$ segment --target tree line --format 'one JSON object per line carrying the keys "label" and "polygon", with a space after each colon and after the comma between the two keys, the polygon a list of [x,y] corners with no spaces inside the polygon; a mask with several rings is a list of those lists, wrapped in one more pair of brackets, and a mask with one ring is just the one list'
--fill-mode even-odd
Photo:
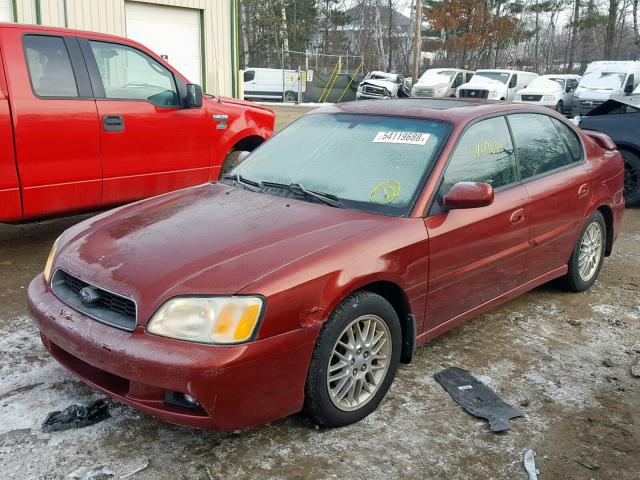
{"label": "tree line", "polygon": [[[583,72],[588,63],[595,60],[636,60],[640,53],[640,23],[637,0],[423,0],[422,16],[421,71],[428,67],[457,66],[471,69],[486,68],[521,68],[540,72]],[[342,69],[354,70],[362,57],[364,70],[383,70],[410,74],[413,62],[415,11],[415,0],[240,0],[240,58],[242,67],[265,67],[280,68],[284,59],[286,69],[304,65],[322,70],[334,68],[339,55]],[[282,50],[307,53],[283,55]]]}

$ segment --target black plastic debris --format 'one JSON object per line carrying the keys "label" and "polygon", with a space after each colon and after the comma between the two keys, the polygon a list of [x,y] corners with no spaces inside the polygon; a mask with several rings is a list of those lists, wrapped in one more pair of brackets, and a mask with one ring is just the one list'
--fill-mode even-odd
{"label": "black plastic debris", "polygon": [[450,394],[457,403],[474,416],[483,418],[489,421],[491,431],[496,432],[504,431],[510,428],[509,419],[525,415],[522,411],[507,404],[494,392],[474,377],[467,370],[451,367],[434,374],[435,380]]}
{"label": "black plastic debris", "polygon": [[56,411],[49,413],[42,426],[42,432],[52,432],[85,427],[98,423],[110,417],[108,409],[108,405],[103,399],[92,402],[88,406],[72,405],[61,411]]}

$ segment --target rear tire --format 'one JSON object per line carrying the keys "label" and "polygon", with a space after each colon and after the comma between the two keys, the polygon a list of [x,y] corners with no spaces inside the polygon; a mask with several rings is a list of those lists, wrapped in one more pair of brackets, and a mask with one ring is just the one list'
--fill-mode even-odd
{"label": "rear tire", "polygon": [[291,91],[287,91],[285,94],[285,102],[296,102],[297,100],[297,94]]}
{"label": "rear tire", "polygon": [[319,425],[325,427],[340,427],[359,421],[374,411],[381,402],[394,379],[400,360],[402,337],[399,319],[394,309],[382,296],[361,290],[351,295],[341,302],[321,329],[311,358],[305,390],[305,411]]}
{"label": "rear tire", "polygon": [[564,106],[562,101],[560,99],[556,105],[554,110],[561,114],[564,114]]}
{"label": "rear tire", "polygon": [[570,291],[577,292],[581,292],[586,290],[591,287],[596,280],[600,272],[604,260],[607,234],[606,229],[606,224],[604,218],[600,212],[596,210],[589,218],[581,231],[576,243],[568,264],[568,271],[564,279],[566,286]]}
{"label": "rear tire", "polygon": [[640,204],[640,157],[634,153],[627,150],[621,149],[620,152],[624,160],[625,173],[624,184],[624,195],[626,206],[635,206]]}

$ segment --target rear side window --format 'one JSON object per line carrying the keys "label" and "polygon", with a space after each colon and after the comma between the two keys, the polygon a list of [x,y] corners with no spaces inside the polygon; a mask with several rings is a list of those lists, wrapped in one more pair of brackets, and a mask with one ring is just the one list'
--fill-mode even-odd
{"label": "rear side window", "polygon": [[466,181],[489,183],[494,189],[517,182],[517,175],[516,166],[510,134],[504,117],[496,117],[481,121],[471,126],[462,136],[446,169],[441,193],[445,194],[455,183]]}
{"label": "rear side window", "polygon": [[255,71],[251,70],[244,72],[244,82],[246,82],[253,81],[255,77]]}
{"label": "rear side window", "polygon": [[568,148],[567,143],[562,137],[548,116],[539,114],[514,114],[508,116],[512,131],[522,180],[574,163]]}
{"label": "rear side window", "polygon": [[33,90],[39,97],[56,97],[71,98],[78,97],[78,90],[68,51],[62,37],[35,35],[26,35],[23,40],[23,44],[25,52],[30,79]]}
{"label": "rear side window", "polygon": [[572,131],[569,127],[560,121],[554,118],[550,118],[552,122],[556,127],[561,136],[566,143],[573,161],[580,161],[582,158],[582,146],[580,141],[576,133]]}

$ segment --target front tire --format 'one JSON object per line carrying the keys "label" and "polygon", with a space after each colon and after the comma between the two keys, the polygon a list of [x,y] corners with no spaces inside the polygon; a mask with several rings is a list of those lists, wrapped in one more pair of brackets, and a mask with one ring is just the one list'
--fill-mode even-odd
{"label": "front tire", "polygon": [[394,379],[399,363],[402,343],[400,322],[394,308],[382,297],[371,292],[361,291],[351,295],[341,302],[324,325],[318,337],[310,363],[305,390],[305,410],[318,425],[325,427],[340,427],[359,421],[374,411],[381,402]]}
{"label": "front tire", "polygon": [[606,236],[606,226],[603,215],[598,211],[595,211],[588,219],[579,236],[571,256],[568,266],[568,271],[565,278],[567,288],[571,291],[576,292],[581,292],[586,290],[591,287],[596,280],[601,269],[605,254]]}
{"label": "front tire", "polygon": [[564,114],[564,109],[563,102],[559,100],[555,107],[555,111],[556,111],[561,114]]}
{"label": "front tire", "polygon": [[624,180],[624,196],[626,205],[633,206],[640,204],[640,157],[632,152],[622,149],[621,148],[620,152],[624,160],[625,175]]}

